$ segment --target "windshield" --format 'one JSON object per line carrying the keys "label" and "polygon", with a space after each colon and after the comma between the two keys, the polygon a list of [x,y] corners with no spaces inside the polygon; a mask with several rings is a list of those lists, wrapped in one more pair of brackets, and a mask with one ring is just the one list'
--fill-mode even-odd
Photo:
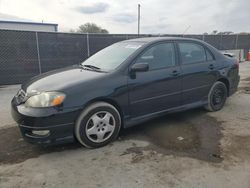
{"label": "windshield", "polygon": [[109,71],[113,70],[119,66],[122,62],[126,60],[129,56],[143,45],[143,43],[135,42],[119,42],[107,47],[85,60],[82,64],[82,66],[87,66],[85,67],[91,68]]}

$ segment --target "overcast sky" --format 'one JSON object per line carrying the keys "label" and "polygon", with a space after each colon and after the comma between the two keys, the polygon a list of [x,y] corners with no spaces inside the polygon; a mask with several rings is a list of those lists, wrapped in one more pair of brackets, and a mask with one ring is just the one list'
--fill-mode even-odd
{"label": "overcast sky", "polygon": [[59,31],[66,32],[72,29],[76,29],[78,26],[87,22],[93,22],[101,26],[106,29],[111,33],[137,33],[137,4],[141,3],[141,33],[152,33],[157,34],[161,33],[172,34],[183,33],[186,28],[190,26],[187,34],[197,34],[206,32],[210,33],[214,30],[222,31],[245,32],[250,32],[250,0],[143,0],[139,1],[127,0],[41,0],[0,0],[0,20],[11,20],[40,22],[59,23]]}

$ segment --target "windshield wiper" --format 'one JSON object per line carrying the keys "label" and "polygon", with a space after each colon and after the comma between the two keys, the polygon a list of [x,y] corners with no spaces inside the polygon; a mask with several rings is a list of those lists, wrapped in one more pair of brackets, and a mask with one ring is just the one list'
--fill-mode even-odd
{"label": "windshield wiper", "polygon": [[100,68],[93,65],[83,64],[80,63],[80,66],[84,69],[85,69],[98,72],[108,72],[104,70],[103,70]]}
{"label": "windshield wiper", "polygon": [[87,65],[83,64],[82,66],[95,70],[100,70],[100,68],[92,65]]}

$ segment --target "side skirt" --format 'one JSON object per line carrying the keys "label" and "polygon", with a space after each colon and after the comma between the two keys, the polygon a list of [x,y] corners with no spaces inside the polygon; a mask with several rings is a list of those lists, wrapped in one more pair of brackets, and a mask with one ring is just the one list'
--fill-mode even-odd
{"label": "side skirt", "polygon": [[183,111],[199,107],[203,106],[207,104],[207,101],[201,101],[193,103],[184,105],[177,107],[172,108],[157,112],[156,112],[149,114],[133,118],[129,118],[125,119],[124,124],[124,128],[126,128],[134,126],[138,124],[149,120],[154,118],[162,116],[168,114]]}

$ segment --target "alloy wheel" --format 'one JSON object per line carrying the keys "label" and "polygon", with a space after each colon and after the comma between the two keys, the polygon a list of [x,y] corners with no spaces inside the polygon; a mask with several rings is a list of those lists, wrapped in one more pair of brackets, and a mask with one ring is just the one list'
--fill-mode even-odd
{"label": "alloy wheel", "polygon": [[101,143],[109,139],[112,135],[115,129],[115,120],[114,116],[110,113],[106,111],[99,111],[101,112],[97,112],[90,117],[87,122],[86,129],[86,135],[90,141],[97,143]]}

